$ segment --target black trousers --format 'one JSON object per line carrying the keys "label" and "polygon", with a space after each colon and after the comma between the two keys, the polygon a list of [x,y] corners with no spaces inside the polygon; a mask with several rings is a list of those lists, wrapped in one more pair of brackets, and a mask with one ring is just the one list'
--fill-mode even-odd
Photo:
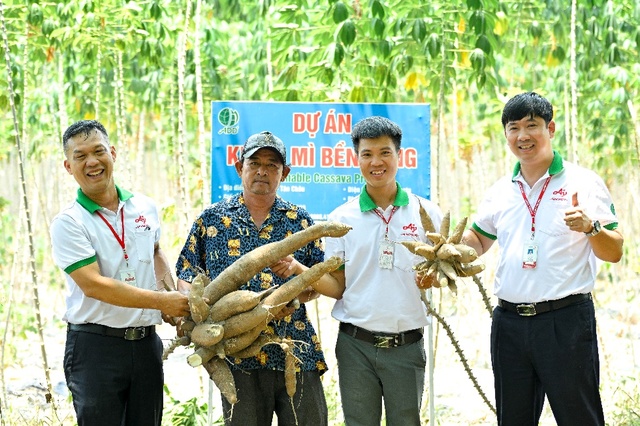
{"label": "black trousers", "polygon": [[121,338],[68,330],[64,358],[64,370],[67,384],[71,392],[79,426],[161,426],[163,400],[162,342],[156,332],[140,340],[130,341]]}
{"label": "black trousers", "polygon": [[564,308],[530,317],[524,317],[499,307],[494,310],[491,333],[491,355],[494,375],[498,422],[499,426],[533,426],[538,425],[546,395],[558,426],[604,426],[604,417],[599,389],[599,359],[594,306],[592,299]]}
{"label": "black trousers", "polygon": [[233,406],[222,396],[225,426],[270,426],[275,412],[278,419],[278,426],[326,426],[328,422],[328,412],[320,375],[318,371],[302,371],[297,373],[296,392],[292,400],[287,394],[284,375],[284,371],[268,370],[232,370],[237,391],[238,402]]}

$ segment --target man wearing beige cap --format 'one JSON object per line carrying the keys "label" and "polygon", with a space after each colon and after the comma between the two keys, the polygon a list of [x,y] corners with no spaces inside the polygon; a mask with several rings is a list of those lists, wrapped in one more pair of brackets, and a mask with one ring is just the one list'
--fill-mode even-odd
{"label": "man wearing beige cap", "polygon": [[[267,131],[249,136],[234,167],[242,181],[243,192],[207,207],[194,222],[177,262],[178,287],[188,291],[191,282],[201,269],[206,271],[212,280],[243,255],[260,246],[280,240],[313,224],[313,220],[307,211],[277,196],[276,191],[290,171],[285,145],[278,137]],[[301,303],[298,308],[285,307],[267,327],[277,336],[290,338],[296,342],[294,354],[300,362],[300,370],[297,374],[297,388],[292,402],[287,394],[284,375],[285,355],[280,345],[265,345],[257,356],[243,359],[228,357],[237,390],[238,402],[232,406],[222,397],[225,425],[252,426],[270,425],[275,412],[279,425],[327,425],[327,408],[320,376],[327,368],[317,335],[308,317],[304,302],[319,295],[310,289],[299,297]],[[258,291],[281,285],[288,280],[275,273],[271,268],[265,268],[240,289]],[[297,261],[309,267],[324,260],[324,253],[317,239],[292,254]]]}

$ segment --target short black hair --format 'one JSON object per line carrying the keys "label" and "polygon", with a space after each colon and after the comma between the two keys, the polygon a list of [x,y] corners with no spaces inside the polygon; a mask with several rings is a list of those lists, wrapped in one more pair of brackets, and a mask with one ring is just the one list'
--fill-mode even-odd
{"label": "short black hair", "polygon": [[544,119],[546,126],[553,118],[553,106],[547,99],[534,92],[527,92],[515,96],[508,101],[503,109],[502,118],[503,129],[508,122],[517,121],[527,117],[539,117]]}
{"label": "short black hair", "polygon": [[102,133],[106,141],[109,142],[108,133],[104,126],[99,122],[95,120],[82,120],[74,123],[66,129],[63,135],[63,152],[66,152],[68,144],[69,139],[79,134],[83,134],[86,138],[94,130]]}
{"label": "short black hair", "polygon": [[384,136],[389,136],[392,140],[397,151],[400,151],[402,136],[402,130],[397,124],[387,118],[379,116],[370,116],[359,121],[353,128],[351,134],[352,141],[356,154],[358,153],[360,140],[361,138],[372,139],[378,138]]}

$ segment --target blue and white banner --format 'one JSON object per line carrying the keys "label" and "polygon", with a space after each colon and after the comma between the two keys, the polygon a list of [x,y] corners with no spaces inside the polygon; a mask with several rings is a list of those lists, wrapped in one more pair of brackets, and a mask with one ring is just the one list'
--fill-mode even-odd
{"label": "blue and white banner", "polygon": [[286,180],[281,184],[278,192],[281,197],[306,209],[317,220],[324,220],[333,209],[353,197],[358,196],[365,182],[361,174],[350,136],[351,129],[361,119],[374,115],[384,116],[397,123],[403,131],[402,145],[397,179],[404,189],[430,199],[430,106],[426,104],[395,104],[318,103],[229,101],[213,101],[212,106],[212,180],[211,185],[212,203],[242,191],[241,183],[234,166],[245,140],[251,135],[263,131],[270,131],[284,142],[291,171]]}

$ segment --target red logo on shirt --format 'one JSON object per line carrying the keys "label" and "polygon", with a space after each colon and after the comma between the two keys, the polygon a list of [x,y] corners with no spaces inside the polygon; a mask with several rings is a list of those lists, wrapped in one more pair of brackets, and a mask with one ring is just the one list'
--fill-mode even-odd
{"label": "red logo on shirt", "polygon": [[418,228],[415,224],[411,223],[408,224],[402,227],[403,232],[400,234],[404,236],[409,236],[414,238],[418,238],[417,232]]}
{"label": "red logo on shirt", "polygon": [[567,201],[566,197],[568,193],[564,188],[561,188],[553,192],[553,196],[552,194],[551,200],[556,201]]}
{"label": "red logo on shirt", "polygon": [[152,229],[146,223],[146,218],[142,215],[140,215],[136,220],[135,218],[136,228],[137,229],[141,229],[148,230]]}
{"label": "red logo on shirt", "polygon": [[409,230],[414,233],[417,231],[417,226],[415,224],[411,223],[401,228],[404,230]]}

